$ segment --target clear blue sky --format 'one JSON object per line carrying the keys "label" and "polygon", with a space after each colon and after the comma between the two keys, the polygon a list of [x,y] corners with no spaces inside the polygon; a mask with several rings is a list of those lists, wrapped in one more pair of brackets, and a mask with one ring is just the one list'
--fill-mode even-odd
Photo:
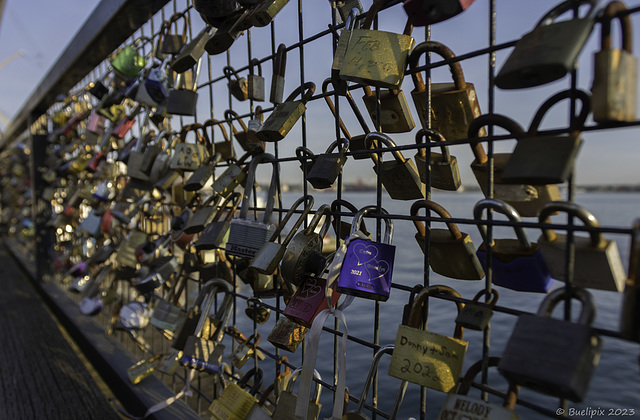
{"label": "clear blue sky", "polygon": [[[0,29],[0,62],[17,53],[22,55],[10,62],[4,62],[0,72],[0,111],[10,119],[18,111],[67,44],[97,4],[98,0],[63,0],[54,2],[29,0],[7,0]],[[577,184],[621,183],[634,185],[640,182],[638,128],[624,130],[587,132],[578,159]],[[476,0],[467,11],[453,19],[432,26],[432,39],[445,43],[458,55],[488,44],[488,0]],[[497,43],[514,40],[532,29],[537,20],[560,0],[498,0]],[[542,87],[515,91],[496,91],[495,111],[510,116],[526,128],[539,105],[549,96],[569,86],[569,78]],[[308,145],[316,153],[322,152],[333,137],[333,126],[327,119],[330,114],[321,99],[309,107]],[[329,74],[332,52],[326,38],[305,46],[306,78],[319,85]],[[484,56],[463,62],[466,80],[475,84],[482,110],[487,111],[488,58]],[[330,18],[330,8],[327,0],[304,1],[305,36],[327,28]],[[276,42],[292,43],[297,41],[297,2],[292,0],[277,19]],[[590,89],[593,52],[598,49],[600,31],[598,25],[580,56],[578,86],[586,90]],[[363,179],[367,182],[373,175],[371,162],[349,160],[344,172],[347,180]],[[269,28],[257,28],[252,31],[252,54],[258,57],[268,55],[270,48]],[[399,4],[383,15],[381,29],[400,32],[403,28],[406,15]],[[464,184],[474,185],[475,181],[468,168],[472,158],[469,148],[458,146],[451,151],[458,158]],[[300,82],[298,74],[298,53],[288,56],[286,94]],[[566,110],[558,105],[542,123],[546,129],[566,125]],[[232,46],[232,62],[238,67],[246,63],[246,35]],[[223,82],[214,92],[214,116],[219,119],[228,105],[227,96],[219,89],[226,88]],[[293,132],[279,144],[281,154],[290,154],[299,142],[299,122]],[[450,81],[448,72],[443,69],[433,72],[433,82]],[[397,143],[406,144],[413,141],[415,131],[411,134],[392,136]],[[283,165],[283,173],[299,176],[298,165]],[[199,104],[199,110],[205,119],[210,116],[206,99]],[[213,70],[216,75],[223,64],[223,54],[215,57]],[[410,94],[412,83],[410,78],[406,78],[403,87],[412,108]],[[345,119],[353,134],[359,134],[359,126],[351,119]],[[633,38],[637,47],[639,39],[637,29],[640,14],[632,17],[636,27]],[[417,43],[424,39],[424,30],[418,27],[414,33]],[[242,112],[248,111],[248,104],[234,102],[234,108]],[[498,70],[508,54],[508,50],[497,55]],[[500,146],[497,151],[510,151],[515,144],[508,142]],[[194,31],[199,30],[203,23],[194,15]],[[263,70],[269,83],[271,70],[269,64]],[[639,6],[640,1],[628,1],[627,7]],[[186,5],[186,0],[178,0],[178,9]],[[359,92],[353,94],[361,105]],[[366,8],[372,0],[362,0]]]}

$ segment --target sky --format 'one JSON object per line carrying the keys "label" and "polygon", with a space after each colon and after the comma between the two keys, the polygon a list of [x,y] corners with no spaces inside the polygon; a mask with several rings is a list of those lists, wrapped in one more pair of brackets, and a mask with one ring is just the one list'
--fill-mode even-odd
{"label": "sky", "polygon": [[[54,2],[30,0],[7,0],[0,28],[0,112],[10,120],[20,109],[97,4],[99,0],[61,0]],[[578,185],[608,184],[640,184],[638,127],[603,131],[589,131],[583,135],[583,144],[578,155],[575,178]],[[466,11],[452,19],[431,26],[431,39],[442,42],[459,55],[488,45],[488,26],[489,0],[476,0]],[[496,0],[497,16],[496,34],[498,43],[515,40],[531,30],[543,14],[557,4],[558,0]],[[509,116],[527,128],[537,108],[550,96],[569,87],[569,77],[537,88],[513,90],[495,90],[495,112]],[[307,145],[313,151],[320,154],[335,138],[335,129],[324,101],[319,100],[309,104],[307,112]],[[319,92],[322,81],[328,76],[332,57],[329,39],[325,37],[304,46],[305,78],[316,83]],[[474,83],[482,112],[488,109],[488,89],[489,57],[484,55],[462,62],[467,82]],[[304,36],[324,30],[331,21],[329,1],[305,0],[303,4]],[[297,1],[291,0],[276,19],[275,42],[290,44],[298,40]],[[578,66],[578,87],[589,92],[592,80],[593,55],[599,48],[600,29],[598,24],[580,55]],[[374,177],[371,161],[350,159],[343,170],[346,181],[362,180],[370,183]],[[264,57],[272,51],[269,27],[253,29],[251,35],[251,52],[254,57]],[[407,17],[400,4],[381,14],[380,29],[401,32]],[[456,146],[450,151],[458,160],[464,185],[476,185],[469,166],[473,157],[468,146]],[[296,50],[288,55],[285,97],[300,83],[299,69],[300,57]],[[224,109],[229,107],[225,83],[218,83],[213,90],[213,116],[222,120]],[[556,128],[566,125],[568,108],[564,104],[554,107],[543,121],[542,128]],[[240,68],[247,63],[247,33],[231,47],[230,64]],[[294,147],[300,144],[301,125],[299,121],[290,134],[278,144],[280,155],[293,156]],[[296,162],[281,164],[283,174],[298,178],[301,172]],[[410,95],[413,85],[410,77],[405,77],[403,88],[416,122],[418,122]],[[226,60],[224,54],[212,57],[212,73],[219,76]],[[432,82],[450,82],[450,76],[445,67],[432,72]],[[198,103],[198,114],[208,118],[211,112],[206,92]],[[408,144],[414,141],[415,129],[411,134],[391,135],[397,144]],[[498,71],[512,49],[507,49],[497,53],[495,70]],[[516,144],[514,140],[496,145],[496,152],[510,152]],[[361,130],[353,118],[346,116],[345,122],[353,134],[360,134]],[[191,31],[195,35],[204,24],[194,13]],[[425,39],[425,28],[416,28],[413,33],[417,44]],[[234,100],[233,106],[239,113],[248,112],[248,102],[241,103]],[[268,89],[271,76],[271,65],[263,67]],[[361,91],[353,91],[354,96],[362,110]],[[208,67],[204,66],[199,80],[206,81]],[[618,45],[618,28],[614,24],[614,45]],[[187,0],[176,0],[178,9],[184,8]],[[640,1],[628,1],[628,8],[640,6]],[[632,35],[636,45],[640,43],[637,29]],[[640,14],[634,14],[631,21],[637,26]],[[368,9],[372,0],[363,0],[364,7]],[[414,152],[405,152],[406,158],[412,157]],[[0,126],[5,127],[6,123],[0,119]],[[590,117],[586,124],[594,125]],[[273,145],[267,151],[273,153]]]}

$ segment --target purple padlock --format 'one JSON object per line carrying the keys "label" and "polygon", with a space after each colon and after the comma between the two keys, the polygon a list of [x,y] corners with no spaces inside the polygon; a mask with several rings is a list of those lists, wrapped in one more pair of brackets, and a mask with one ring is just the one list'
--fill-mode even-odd
{"label": "purple padlock", "polygon": [[[385,301],[389,298],[395,253],[395,246],[391,245],[393,230],[393,222],[389,219],[384,219],[386,226],[384,243],[374,242],[368,239],[353,238],[365,214],[377,211],[377,206],[368,206],[361,209],[354,217],[352,225],[349,244],[345,255],[336,290],[342,293],[381,301]],[[385,209],[380,208],[380,213],[389,214]]]}

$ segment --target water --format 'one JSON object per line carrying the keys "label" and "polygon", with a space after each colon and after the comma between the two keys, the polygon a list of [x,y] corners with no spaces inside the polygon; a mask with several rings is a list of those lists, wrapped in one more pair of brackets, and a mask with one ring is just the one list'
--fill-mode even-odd
{"label": "water", "polygon": [[[580,404],[569,403],[570,409],[601,408],[609,415],[608,409],[634,409],[636,413],[630,418],[640,418],[639,346],[619,339],[604,337],[601,357],[584,402]],[[577,194],[576,202],[590,210],[604,227],[628,227],[639,214],[640,197],[636,194],[612,193]],[[397,246],[393,282],[411,287],[423,283],[423,255],[414,237],[416,231],[412,221],[396,220],[393,244]],[[409,294],[393,288],[389,300],[380,305],[379,345],[393,344],[402,315],[402,310]],[[350,336],[373,342],[375,302],[357,297],[353,304],[345,310]],[[350,340],[347,349],[347,385],[353,395],[359,396],[372,359],[372,350]],[[592,291],[598,306],[594,326],[614,330],[618,329],[622,294],[612,292]],[[432,199],[447,209],[454,218],[472,218],[473,205],[482,198],[481,193],[467,193],[463,194],[435,192]],[[429,331],[452,336],[456,312],[454,303],[431,298],[429,317]],[[490,355],[500,356],[516,321],[516,317],[497,312],[492,319]],[[378,399],[379,407],[386,412],[390,412],[400,381],[387,375],[390,357],[386,356],[380,361]],[[500,296],[499,305],[535,313],[543,297],[541,294],[517,292],[499,287]],[[316,368],[329,383],[333,374],[333,335],[323,332]],[[471,298],[483,287],[484,281],[468,281],[448,279],[430,272],[430,284],[444,284],[454,288],[464,297]],[[399,418],[419,417],[420,392],[417,385],[409,384],[401,409]],[[463,338],[469,342],[465,363],[465,369],[482,357],[482,333],[466,330]],[[560,400],[523,389],[520,394],[521,398],[555,412]],[[427,390],[427,419],[436,418],[446,395],[437,391]],[[411,203],[389,199],[385,194],[382,205],[391,214],[407,214]],[[607,238],[616,240],[626,270],[628,266],[630,236],[607,234]],[[343,197],[358,207],[375,204],[375,193],[350,193]],[[325,391],[321,396],[322,409],[321,418],[330,416],[332,405],[332,393]],[[476,226],[460,224],[460,230],[469,234],[477,248],[482,242]],[[505,383],[495,369],[490,369],[489,384],[506,391]],[[517,411],[523,419],[535,419],[548,417],[518,405]],[[331,193],[314,193],[316,208],[325,203],[330,203],[336,196]],[[494,238],[515,238],[514,233],[507,228],[497,228]],[[238,326],[243,332],[251,328],[247,318],[238,311]],[[302,352],[300,347],[295,354],[283,352],[293,364],[300,365]],[[284,207],[294,202],[301,194],[289,193],[283,196]],[[273,319],[258,329],[265,340],[273,325]],[[540,235],[540,230],[527,230],[529,238],[535,242]],[[479,391],[473,389],[469,395],[479,398]],[[563,223],[562,217],[554,217],[553,223]],[[265,381],[270,381],[273,373],[268,372]],[[250,288],[246,285],[242,292],[250,293]],[[275,305],[275,299],[268,299],[268,303]],[[355,404],[351,401],[349,408],[354,410]],[[334,327],[329,320],[325,326]],[[370,224],[370,230],[374,230],[375,224]],[[442,228],[438,222],[433,227]],[[494,399],[489,401],[501,403]]]}

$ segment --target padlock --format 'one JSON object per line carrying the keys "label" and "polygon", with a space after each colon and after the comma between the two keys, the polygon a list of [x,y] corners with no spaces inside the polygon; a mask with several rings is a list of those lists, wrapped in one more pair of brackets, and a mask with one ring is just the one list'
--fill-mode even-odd
{"label": "padlock", "polygon": [[290,0],[264,0],[256,10],[252,14],[250,18],[252,26],[261,27],[267,26],[272,22],[275,17],[281,10]]}
{"label": "padlock", "polygon": [[215,168],[222,158],[221,153],[213,153],[215,154],[210,154],[208,160],[204,162],[204,164],[194,171],[184,183],[183,190],[191,192],[201,190],[208,182],[214,174]]}
{"label": "padlock", "polygon": [[[493,239],[492,244],[487,244],[487,227],[483,224],[477,224],[484,242],[478,248],[477,255],[484,269],[487,267],[487,249],[489,245],[492,249],[492,280],[493,284],[519,291],[547,293],[554,283],[555,275],[550,270],[541,251],[543,246],[539,243],[531,243],[524,230],[521,226],[514,226],[517,239]],[[474,219],[481,221],[483,209],[491,209],[504,215],[514,224],[523,222],[514,207],[505,202],[498,199],[482,199],[474,207]]]}
{"label": "padlock", "polygon": [[246,184],[246,178],[249,167],[244,161],[252,155],[247,152],[238,159],[227,159],[229,165],[221,175],[216,177],[212,185],[212,189],[217,193],[225,197],[232,193],[238,186]]}
{"label": "padlock", "polygon": [[425,287],[417,283],[412,289],[411,287],[408,303],[403,306],[402,321],[400,323],[406,325],[408,322],[413,304],[415,300],[416,295]]}
{"label": "padlock", "polygon": [[[437,285],[424,288],[416,298],[411,311],[408,323],[400,325],[397,334],[388,375],[436,390],[444,392],[449,392],[455,388],[462,374],[462,369],[467,348],[469,343],[463,340],[464,329],[460,326],[456,326],[453,338],[438,334],[422,329],[422,315],[424,311],[427,298],[431,296],[440,294],[460,298],[460,294],[452,288],[442,285]],[[464,305],[460,302],[455,301],[458,313],[462,310]]]}
{"label": "padlock", "polygon": [[141,137],[134,148],[130,153],[127,162],[127,174],[129,178],[139,180],[147,183],[150,179],[149,175],[154,161],[161,150],[155,143],[158,141],[158,137],[154,140],[141,133]]}
{"label": "padlock", "polygon": [[[263,371],[259,368],[251,368],[237,383],[231,382],[226,386],[219,398],[213,401],[208,410],[211,415],[211,419],[218,420],[241,420],[246,419],[251,409],[258,401],[255,396],[260,389],[263,381]],[[248,392],[242,388],[248,387],[247,383],[252,376],[254,378],[253,383]]]}
{"label": "padlock", "polygon": [[[256,133],[256,135],[261,141],[275,142],[283,139],[289,132],[304,113],[306,109],[306,104],[312,97],[315,90],[315,84],[312,82],[307,82],[302,86],[297,88],[288,96],[284,102],[276,106],[276,107]],[[300,100],[294,100],[298,95],[302,95]]]}
{"label": "padlock", "polygon": [[636,219],[632,227],[633,231],[631,240],[628,277],[626,283],[622,300],[622,307],[620,315],[620,333],[623,338],[636,342],[640,342],[640,311],[637,309],[640,308],[640,282],[638,279],[638,265],[640,261],[640,219]]}
{"label": "padlock", "polygon": [[[215,214],[210,222],[205,227],[194,244],[194,247],[199,251],[217,248],[224,248],[228,238],[230,223],[240,202],[241,195],[238,191],[226,196],[220,205],[219,211]],[[224,219],[221,218],[226,210],[226,215]],[[232,204],[230,208],[227,207],[229,202]]]}
{"label": "padlock", "polygon": [[297,157],[300,161],[300,168],[306,178],[314,163],[317,157],[311,150],[307,148],[302,146],[298,146],[295,151]]}
{"label": "padlock", "polygon": [[[179,53],[186,43],[189,24],[189,20],[184,13],[176,13],[170,17],[168,24],[164,29],[167,31],[162,34],[162,44],[161,49],[162,53],[167,54],[175,55]],[[178,22],[181,18],[183,21],[183,30],[181,35],[177,33]],[[172,33],[172,24],[175,29],[176,33]]]}
{"label": "padlock", "polygon": [[[376,128],[383,132],[390,133],[402,133],[411,131],[415,126],[405,95],[401,89],[391,89],[380,91],[380,100],[378,101],[376,94],[369,86],[363,86],[365,94],[362,98],[373,123]],[[380,122],[378,125],[378,105],[380,109]]]}
{"label": "padlock", "polygon": [[[208,149],[208,137],[202,125],[197,123],[189,125],[184,125],[180,133],[180,140],[175,146],[170,164],[170,168],[176,170],[194,171],[199,168],[202,163],[209,157]],[[197,140],[193,143],[188,143],[186,139],[189,132],[194,132]]]}
{"label": "padlock", "polygon": [[360,83],[366,85],[398,89],[402,82],[409,55],[414,45],[414,38],[410,35],[413,27],[408,21],[402,34],[398,34],[370,29],[378,10],[385,4],[387,0],[376,0],[368,11],[362,27],[351,31],[351,38],[345,54],[342,67],[340,71],[340,77],[345,80]]}
{"label": "padlock", "polygon": [[[198,94],[197,89],[202,63],[202,56],[198,61],[192,86],[187,86],[184,88],[174,88],[170,90],[166,105],[166,111],[168,114],[185,116],[195,116],[197,111],[197,104]],[[184,78],[186,73],[179,73],[175,84],[179,86],[180,80]]]}
{"label": "padlock", "polygon": [[403,7],[408,16],[409,21],[415,26],[428,26],[451,18],[466,10],[475,0],[404,0]]}
{"label": "padlock", "polygon": [[194,234],[202,232],[206,226],[214,219],[218,212],[217,204],[221,197],[218,195],[212,195],[203,202],[201,206],[195,210],[182,231],[187,234]]}
{"label": "padlock", "polygon": [[[219,373],[225,347],[221,342],[224,335],[224,331],[233,311],[233,298],[231,294],[233,286],[224,280],[216,279],[206,282],[198,296],[206,289],[201,305],[198,322],[193,331],[184,341],[183,354],[179,361],[180,365],[211,373]],[[209,313],[217,293],[224,293],[223,302],[219,305],[215,316],[211,319]],[[191,311],[185,320],[191,318]],[[180,334],[185,334],[181,329]]]}
{"label": "padlock", "polygon": [[[589,231],[589,237],[579,236],[573,236],[575,254],[573,266],[573,284],[579,287],[621,292],[625,288],[626,278],[626,273],[621,260],[616,241],[612,240],[606,240],[601,232]],[[567,281],[566,264],[566,250],[568,239],[567,235],[558,235],[551,229],[543,228],[539,240],[540,250],[552,276],[560,281]],[[571,202],[551,202],[544,206],[539,215],[539,223],[548,223],[549,216],[557,212],[564,212],[581,220],[587,228],[596,228],[600,226],[594,215],[583,207]]]}
{"label": "padlock", "polygon": [[[519,139],[504,168],[501,178],[503,182],[543,184],[550,184],[563,183],[568,180],[573,170],[576,158],[582,142],[580,135],[591,108],[589,95],[584,91],[577,89],[561,91],[545,101],[536,113],[526,136]],[[540,123],[549,109],[554,105],[564,99],[572,100],[574,98],[579,99],[581,103],[580,113],[570,125],[571,132],[567,134],[547,136],[537,134]]]}
{"label": "padlock", "polygon": [[[275,231],[275,225],[271,222],[272,212],[275,202],[276,189],[278,166],[274,156],[270,154],[264,153],[253,157],[251,161],[247,177],[247,187],[244,192],[241,210],[239,217],[231,220],[228,241],[225,248],[227,255],[242,257],[253,257]],[[262,162],[270,162],[272,166],[272,174],[262,221],[254,220],[247,220],[257,165]]]}
{"label": "padlock", "polygon": [[172,276],[178,265],[177,259],[172,255],[164,255],[153,260],[153,264],[148,266],[148,270],[140,270],[140,273],[147,273],[140,277],[135,277],[130,284],[141,294],[145,295],[152,292],[159,287],[164,285]]}
{"label": "padlock", "polygon": [[[257,356],[258,355],[257,348],[260,342],[261,338],[260,333],[256,335],[252,335],[237,346],[228,358],[232,364],[234,366],[239,369],[243,367],[246,363],[248,361],[253,358],[254,354]],[[262,361],[265,357],[263,354],[261,359]]]}
{"label": "padlock", "polygon": [[169,294],[166,299],[158,299],[155,303],[150,321],[153,326],[164,332],[170,332],[172,337],[179,324],[181,324],[187,313],[178,305],[181,295],[184,290],[188,277],[183,264],[183,267],[178,275],[176,280],[172,283]]}
{"label": "padlock", "polygon": [[230,16],[240,9],[240,6],[236,0],[194,0],[193,6],[195,10],[205,16],[217,18]]}
{"label": "padlock", "polygon": [[144,47],[145,44],[153,42],[149,37],[140,37],[133,41],[133,45],[125,45],[115,56],[110,62],[114,70],[123,76],[123,78],[135,78],[145,66],[147,62],[147,59],[140,55],[137,49]]}
{"label": "padlock", "polygon": [[280,349],[294,353],[305,338],[308,328],[296,322],[285,316],[279,318],[272,330],[267,338],[271,344]]}
{"label": "padlock", "polygon": [[[297,323],[310,328],[314,320],[322,311],[329,308],[329,300],[332,306],[336,305],[340,296],[340,292],[335,288],[335,284],[327,286],[330,262],[334,259],[331,257],[326,261],[319,274],[312,274],[305,277],[285,307],[283,314]],[[332,290],[331,295],[326,292],[327,287]]]}
{"label": "padlock", "polygon": [[[171,156],[173,145],[173,143],[177,133],[163,130],[158,135],[155,141],[156,147],[160,147],[159,152],[153,161],[149,174],[149,182],[155,185],[166,176],[170,171]],[[161,142],[161,147],[157,145]]]}
{"label": "padlock", "polygon": [[[632,28],[629,14],[620,15],[626,11],[625,5],[620,1],[610,1],[604,10],[604,17],[601,23],[601,48],[594,56],[594,74],[591,90],[592,94],[593,120],[600,123],[635,121],[637,113],[638,59],[633,56],[632,41]],[[615,17],[619,20],[621,27],[621,48],[611,48],[611,22]]]}
{"label": "padlock", "polygon": [[[296,233],[289,243],[283,257],[280,269],[280,273],[286,282],[299,286],[308,274],[319,275],[322,267],[310,267],[310,259],[312,254],[322,255],[323,238],[326,236],[331,222],[330,206],[325,204],[319,207],[311,221],[304,231]],[[319,232],[315,232],[322,217],[326,217]]]}
{"label": "padlock", "polygon": [[[364,132],[363,134],[355,136],[351,136],[340,116],[337,113],[330,95],[324,95],[324,99],[333,115],[338,121],[339,126],[345,136],[350,142],[350,152],[360,152],[358,153],[353,153],[353,159],[367,159],[370,155],[365,145],[365,135],[371,132],[363,116],[349,91],[348,91],[342,96],[345,96],[350,107]],[[329,79],[325,79],[322,86],[323,95],[328,92],[328,85],[334,83]]]}
{"label": "padlock", "polygon": [[238,27],[238,23],[242,22],[249,10],[241,9],[238,13],[233,14],[225,18],[221,23],[217,25],[218,29],[209,40],[205,43],[205,49],[209,55],[215,55],[220,54],[228,50],[239,36],[243,33],[242,29]]}
{"label": "padlock", "polygon": [[583,288],[571,288],[571,297],[579,300],[583,304],[577,322],[551,318],[551,314],[555,306],[566,299],[567,288],[558,288],[549,293],[542,302],[536,314],[521,314],[506,345],[498,365],[499,372],[508,380],[541,393],[576,402],[581,402],[586,394],[590,380],[600,358],[602,341],[591,326],[596,314],[595,298]]}
{"label": "padlock", "polygon": [[247,308],[245,308],[245,315],[252,320],[261,325],[267,322],[270,317],[271,310],[263,304],[262,300],[256,297],[251,297],[247,299]]}
{"label": "padlock", "polygon": [[[247,78],[248,85],[247,86],[247,93],[248,99],[255,101],[265,101],[265,80],[262,74],[262,70],[260,60],[254,58],[250,60],[249,67],[249,74]],[[258,67],[258,73],[257,75],[253,73],[253,68]]]}
{"label": "padlock", "polygon": [[194,38],[182,48],[180,52],[170,64],[171,69],[177,73],[183,73],[191,69],[198,64],[205,51],[205,45],[214,32],[213,28],[209,26],[205,26]]}
{"label": "padlock", "polygon": [[271,416],[273,409],[271,407],[267,407],[267,402],[272,394],[273,396],[275,385],[271,384],[265,388],[260,399],[257,403],[253,405],[251,409],[247,415],[246,420],[271,420]]}
{"label": "padlock", "polygon": [[149,359],[145,359],[141,360],[132,366],[127,369],[127,375],[130,382],[134,385],[139,383],[153,373],[155,369],[155,365],[162,355],[156,355]]}
{"label": "padlock", "polygon": [[248,98],[248,83],[247,79],[243,77],[241,78],[233,67],[229,66],[225,66],[223,69],[223,73],[228,80],[228,84],[227,85],[230,93],[234,97],[239,101],[246,101]]}
{"label": "padlock", "polygon": [[[210,119],[203,123],[203,132],[208,136],[206,133],[206,128],[211,127],[211,139],[213,146],[213,152],[221,154],[221,159],[226,160],[237,157],[234,149],[232,141],[222,123],[222,122],[216,119]],[[215,136],[213,131],[216,126],[219,127],[222,133],[222,141],[215,142]]]}
{"label": "padlock", "polygon": [[[335,183],[347,159],[347,152],[349,148],[349,140],[344,137],[330,144],[325,153],[317,156],[307,173],[306,180],[316,189],[324,189],[331,188]],[[337,152],[332,152],[337,148]]]}
{"label": "padlock", "polygon": [[146,105],[150,107],[156,107],[165,102],[169,95],[169,83],[167,71],[168,59],[167,59],[160,64],[149,69],[147,76],[140,83],[136,93],[135,99],[138,103]]}
{"label": "padlock", "polygon": [[349,11],[348,15],[345,19],[345,23],[343,29],[340,34],[335,50],[331,70],[331,75],[330,79],[335,91],[340,95],[346,95],[348,91],[348,83],[344,80],[340,78],[340,71],[344,62],[344,58],[351,36],[351,32],[356,25],[356,18],[360,11],[356,8],[354,8]]}
{"label": "padlock", "polygon": [[[259,105],[255,107],[254,114],[253,118],[250,119],[247,125],[247,132],[251,135],[255,137],[255,134],[259,129],[263,123],[263,112],[262,107]],[[252,142],[259,142],[263,152],[264,150],[264,142],[260,142],[256,137],[249,145],[253,146]]]}
{"label": "padlock", "polygon": [[[336,291],[349,295],[357,296],[375,300],[384,301],[388,300],[390,292],[395,255],[395,246],[391,245],[393,233],[393,221],[387,217],[383,219],[386,224],[384,242],[374,242],[369,239],[361,239],[355,238],[365,214],[378,211],[377,206],[365,206],[355,214],[352,224],[350,236],[347,240],[348,244],[337,285]],[[389,215],[385,209],[380,208],[380,214]]]}
{"label": "padlock", "polygon": [[[430,240],[428,245],[429,257],[429,264],[434,272],[449,278],[469,280],[481,280],[485,274],[481,263],[476,255],[476,249],[469,235],[460,231],[455,223],[445,220],[448,229],[438,229],[430,228]],[[427,199],[414,202],[410,210],[412,218],[417,217],[421,208],[427,209],[427,220],[431,219],[429,211],[434,211],[440,218],[447,219],[453,218],[449,212],[436,202]],[[412,219],[417,231],[415,238],[424,254],[428,246],[425,240],[426,232],[425,226],[420,220]]]}
{"label": "padlock", "polygon": [[[508,391],[505,396],[502,406],[478,399],[466,397],[473,384],[474,378],[483,371],[484,360],[480,360],[469,367],[461,382],[457,392],[448,394],[446,399],[442,407],[437,420],[443,420],[475,417],[508,420],[520,420],[519,415],[513,410],[518,399],[519,387],[510,381]],[[500,358],[496,357],[489,357],[487,361],[489,367],[497,366],[499,362]]]}
{"label": "padlock", "polygon": [[[599,10],[597,6],[599,0],[583,0],[579,2],[568,0],[557,5],[543,16],[532,31],[522,36],[494,79],[496,86],[502,89],[515,89],[539,86],[562,78],[570,71],[574,69],[576,60],[592,31],[596,15]],[[580,19],[576,14],[575,18],[559,22],[555,21],[557,17],[569,11],[582,4],[589,5],[590,11]]]}
{"label": "padlock", "polygon": [[[251,261],[249,266],[249,270],[254,270],[262,274],[270,275],[274,273],[283,257],[288,246],[299,228],[306,219],[307,215],[313,206],[314,198],[310,195],[304,195],[295,201],[287,212],[284,218],[279,222],[278,226],[269,239],[258,251]],[[275,242],[280,236],[285,226],[297,210],[299,206],[304,204],[304,208],[294,224],[290,229],[284,240],[280,243]]]}
{"label": "padlock", "polygon": [[[272,417],[275,420],[297,420],[295,412],[298,396],[293,393],[293,387],[301,372],[301,367],[293,371],[293,372],[285,390],[280,393],[275,410]],[[321,387],[319,382],[314,383],[314,391],[308,404],[306,419],[311,420],[317,420],[319,417],[321,406],[319,402],[321,393]],[[313,378],[318,381],[322,380],[319,372],[314,369],[313,374]]]}
{"label": "padlock", "polygon": [[[413,161],[405,159],[400,150],[393,150],[391,153],[395,159],[387,161],[382,161],[380,152],[371,153],[371,157],[374,163],[373,169],[380,178],[384,187],[391,198],[399,200],[407,200],[420,199],[425,197],[425,186],[420,179],[420,177]],[[368,133],[365,140],[366,148],[373,149],[374,142],[381,142],[389,148],[394,148],[398,146],[386,135],[378,132]],[[384,148],[378,149],[384,151]]]}
{"label": "padlock", "polygon": [[[551,184],[544,185],[510,184],[503,182],[501,178],[503,170],[511,155],[507,153],[495,153],[492,155],[493,161],[493,190],[495,198],[502,200],[513,206],[520,215],[526,217],[534,217],[538,215],[541,209],[547,202],[561,200],[561,195],[558,186]],[[468,137],[471,139],[478,138],[478,134],[485,125],[491,125],[500,127],[508,131],[511,135],[520,136],[525,132],[519,124],[507,117],[497,114],[484,114],[472,121],[469,127]],[[470,143],[474,157],[471,167],[475,177],[483,193],[487,197],[489,192],[488,183],[488,175],[489,159],[480,141]]]}
{"label": "padlock", "polygon": [[[377,374],[379,362],[384,354],[392,354],[394,349],[394,345],[386,345],[379,348],[374,355],[358,401],[357,407],[355,411],[346,412],[342,417],[342,420],[370,420],[370,418],[361,411],[363,411],[367,396],[372,383]],[[407,382],[403,381],[396,395],[390,418],[396,418],[398,412],[403,399],[406,388]]]}
{"label": "padlock", "polygon": [[[259,128],[259,127],[252,131],[247,126],[237,113],[232,110],[226,110],[224,114],[226,122],[228,123],[233,135],[243,149],[247,152],[255,154],[264,152],[265,148],[265,143],[256,136],[256,132]],[[241,130],[237,130],[233,123],[235,119],[240,126]],[[258,107],[256,107],[256,116],[258,116]]]}
{"label": "padlock", "polygon": [[[490,293],[484,290],[479,291],[474,297],[472,302],[466,304],[456,318],[456,324],[468,329],[482,331],[487,327],[493,314],[493,310],[495,307],[499,298],[498,290],[492,289]],[[478,300],[484,295],[490,295],[490,299],[487,303],[482,303]]]}
{"label": "padlock", "polygon": [[[466,82],[460,62],[456,61],[448,65],[455,83],[431,83],[431,123],[430,128],[439,133],[448,141],[466,139],[471,121],[480,116],[481,112],[474,85]],[[421,73],[416,71],[421,56],[431,52],[436,53],[446,60],[455,59],[455,55],[448,47],[441,43],[433,41],[425,41],[415,47],[409,58],[409,67],[413,71],[412,76],[414,86],[411,95],[423,128],[429,128],[427,124],[427,91]],[[478,135],[483,136],[487,135],[482,128]]]}
{"label": "padlock", "polygon": [[[339,240],[346,240],[350,234],[352,226],[349,222],[341,221],[340,207],[344,206],[351,212],[347,216],[352,220],[355,215],[359,210],[359,209],[349,202],[343,199],[336,199],[331,204],[331,211],[333,216],[332,223],[335,233]],[[370,236],[369,232],[367,231],[365,223],[363,219],[360,229],[365,235]]]}
{"label": "padlock", "polygon": [[286,44],[280,44],[277,49],[277,51],[273,61],[273,67],[270,91],[270,102],[276,105],[283,103],[284,94],[286,62],[287,53]]}
{"label": "padlock", "polygon": [[[440,145],[441,153],[431,152],[429,147],[430,154],[429,163],[429,178],[431,187],[451,191],[457,191],[461,185],[459,169],[456,157],[451,155],[447,145]],[[414,157],[416,166],[422,182],[427,186],[427,175],[426,148],[420,147]],[[425,136],[436,143],[447,141],[442,135],[432,130],[420,129],[416,135],[416,144],[423,144]]]}

